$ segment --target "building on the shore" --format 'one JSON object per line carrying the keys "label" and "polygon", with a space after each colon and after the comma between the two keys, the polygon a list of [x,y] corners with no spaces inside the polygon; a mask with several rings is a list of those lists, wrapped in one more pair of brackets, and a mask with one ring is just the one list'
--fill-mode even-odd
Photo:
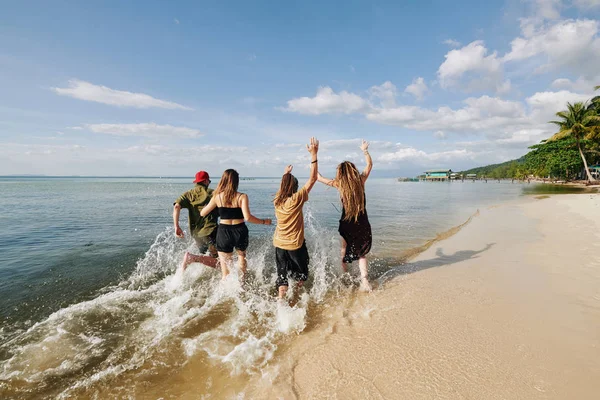
{"label": "building on the shore", "polygon": [[425,172],[424,180],[429,181],[445,181],[449,180],[452,173],[452,169],[438,169],[434,170],[430,170],[426,171]]}
{"label": "building on the shore", "polygon": [[477,178],[477,174],[467,174],[466,177],[467,180],[476,180]]}
{"label": "building on the shore", "polygon": [[599,179],[600,177],[600,164],[598,165],[589,166],[588,168],[593,178]]}
{"label": "building on the shore", "polygon": [[462,175],[458,173],[456,173],[454,172],[450,174],[450,180],[460,180]]}

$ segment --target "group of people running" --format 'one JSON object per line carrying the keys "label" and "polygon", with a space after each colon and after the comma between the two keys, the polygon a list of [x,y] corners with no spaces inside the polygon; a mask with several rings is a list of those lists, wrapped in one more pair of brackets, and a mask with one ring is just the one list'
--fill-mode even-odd
{"label": "group of people running", "polygon": [[[372,242],[372,234],[366,208],[365,185],[372,168],[372,160],[368,151],[369,143],[363,140],[360,147],[366,158],[366,167],[361,173],[352,162],[345,161],[338,165],[335,179],[326,179],[318,172],[318,159],[319,141],[313,137],[306,147],[311,156],[309,179],[302,188],[292,173],[293,165],[286,166],[278,191],[273,201],[277,223],[273,239],[276,255],[277,277],[276,284],[280,300],[285,297],[289,286],[288,279],[293,278],[300,287],[308,279],[309,255],[305,240],[303,205],[309,198],[309,194],[317,181],[338,189],[342,205],[342,213],[339,223],[339,232],[341,236],[341,266],[346,273],[348,264],[358,260],[361,277],[361,289],[367,291],[372,290],[368,278],[368,263],[366,257],[370,250]],[[247,266],[246,253],[249,243],[249,235],[246,222],[257,224],[272,225],[272,219],[259,219],[251,213],[248,195],[238,192],[239,174],[235,169],[228,169],[223,174],[215,191],[209,188],[211,182],[208,173],[201,171],[197,173],[194,182],[196,186],[183,194],[174,202],[173,219],[176,237],[184,238],[184,233],[179,224],[180,212],[182,208],[188,209],[190,233],[195,240],[201,255],[186,252],[182,265],[183,271],[190,263],[199,262],[214,268],[221,267],[223,280],[227,277],[233,265],[234,249],[237,253],[240,276],[244,276]]]}

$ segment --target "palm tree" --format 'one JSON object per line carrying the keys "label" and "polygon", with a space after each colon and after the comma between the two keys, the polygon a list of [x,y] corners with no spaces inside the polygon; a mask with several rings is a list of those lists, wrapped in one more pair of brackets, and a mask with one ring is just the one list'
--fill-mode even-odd
{"label": "palm tree", "polygon": [[586,139],[593,135],[595,130],[594,128],[600,124],[600,118],[597,114],[595,109],[588,108],[586,104],[582,102],[578,102],[573,104],[567,102],[567,110],[556,113],[557,118],[558,116],[562,120],[554,121],[549,121],[559,127],[559,131],[550,138],[549,141],[559,140],[568,137],[572,137],[576,139],[576,143],[586,171],[588,181],[596,181],[589,172],[587,161],[581,147],[581,140]]}

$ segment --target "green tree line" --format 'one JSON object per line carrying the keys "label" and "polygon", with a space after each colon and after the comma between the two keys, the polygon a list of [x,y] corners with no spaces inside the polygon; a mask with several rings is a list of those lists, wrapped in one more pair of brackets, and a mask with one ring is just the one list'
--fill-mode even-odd
{"label": "green tree line", "polygon": [[[595,181],[589,170],[589,165],[600,164],[600,96],[596,96],[588,102],[568,103],[565,110],[556,113],[558,119],[550,122],[558,127],[558,131],[552,137],[528,148],[531,150],[524,156],[519,159],[497,164],[480,167],[461,172],[463,174],[475,174],[479,177],[486,177],[492,179],[524,179],[530,176],[541,178],[568,180],[577,179],[583,170],[588,181]],[[599,91],[600,86],[594,88]]]}

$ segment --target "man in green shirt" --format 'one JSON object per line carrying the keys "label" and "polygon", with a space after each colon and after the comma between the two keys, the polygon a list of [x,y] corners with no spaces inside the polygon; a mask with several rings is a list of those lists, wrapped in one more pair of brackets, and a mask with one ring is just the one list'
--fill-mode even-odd
{"label": "man in green shirt", "polygon": [[199,262],[211,267],[216,268],[218,261],[218,257],[215,245],[217,229],[217,221],[218,215],[216,210],[205,217],[201,216],[200,212],[210,201],[214,190],[208,188],[211,181],[207,172],[199,170],[194,179],[195,187],[181,195],[174,203],[173,216],[173,220],[175,231],[175,235],[180,238],[184,238],[184,233],[179,224],[179,220],[180,212],[182,208],[188,209],[189,217],[189,226],[190,232],[196,243],[201,254],[205,254],[208,250],[211,256],[197,255],[186,252],[182,265],[183,271],[191,263]]}

